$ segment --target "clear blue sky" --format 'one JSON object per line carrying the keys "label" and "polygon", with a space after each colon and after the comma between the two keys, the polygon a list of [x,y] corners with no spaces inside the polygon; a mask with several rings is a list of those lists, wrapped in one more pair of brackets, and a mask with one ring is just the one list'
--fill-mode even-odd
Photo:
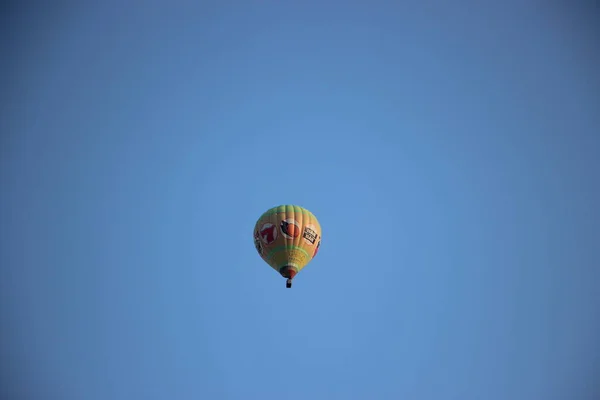
{"label": "clear blue sky", "polygon": [[[3,399],[83,400],[234,399],[588,400],[599,393],[600,349],[599,275],[600,67],[595,16],[585,9],[536,7],[525,1],[487,2],[380,2],[244,1],[180,3],[102,2],[8,10],[2,18],[3,60],[1,118],[1,363]],[[304,206],[317,215],[323,228],[323,242],[317,258],[296,277],[293,289],[257,256],[251,234],[256,219],[269,207],[288,203]]]}

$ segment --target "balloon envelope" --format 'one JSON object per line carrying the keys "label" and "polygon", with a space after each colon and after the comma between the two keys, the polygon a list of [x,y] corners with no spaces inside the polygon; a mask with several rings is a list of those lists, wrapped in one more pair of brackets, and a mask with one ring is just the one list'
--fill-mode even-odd
{"label": "balloon envelope", "polygon": [[316,216],[306,209],[296,205],[281,205],[267,210],[256,222],[254,230],[254,241],[256,249],[263,260],[283,276],[287,278],[292,278],[308,264],[316,255],[321,243],[321,228]]}

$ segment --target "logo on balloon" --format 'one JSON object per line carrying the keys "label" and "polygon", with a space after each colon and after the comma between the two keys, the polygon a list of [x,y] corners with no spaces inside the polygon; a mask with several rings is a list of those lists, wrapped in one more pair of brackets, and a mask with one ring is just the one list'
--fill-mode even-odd
{"label": "logo on balloon", "polygon": [[298,224],[295,220],[290,218],[291,219],[286,219],[282,221],[281,220],[280,228],[282,232],[283,235],[288,239],[293,239],[299,237],[300,235],[301,230],[299,225]]}
{"label": "logo on balloon", "polygon": [[317,239],[317,233],[314,226],[312,225],[307,225],[304,230],[303,235],[304,240],[308,243],[312,245],[314,245]]}
{"label": "logo on balloon", "polygon": [[260,237],[263,242],[267,245],[268,245],[274,242],[277,238],[278,233],[275,225],[270,223],[267,223],[263,224],[260,230]]}
{"label": "logo on balloon", "polygon": [[318,253],[321,242],[320,239],[316,247],[314,252],[313,257],[314,258],[317,254]]}

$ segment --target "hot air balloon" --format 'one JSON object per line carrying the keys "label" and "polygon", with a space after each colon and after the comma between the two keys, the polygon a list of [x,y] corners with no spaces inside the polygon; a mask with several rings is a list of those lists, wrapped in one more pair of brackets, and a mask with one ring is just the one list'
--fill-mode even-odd
{"label": "hot air balloon", "polygon": [[291,288],[293,278],[317,255],[321,242],[321,227],[316,217],[308,210],[296,205],[282,205],[272,208],[263,213],[256,223],[254,230],[254,242],[256,249],[263,260],[285,278],[287,278],[286,287]]}

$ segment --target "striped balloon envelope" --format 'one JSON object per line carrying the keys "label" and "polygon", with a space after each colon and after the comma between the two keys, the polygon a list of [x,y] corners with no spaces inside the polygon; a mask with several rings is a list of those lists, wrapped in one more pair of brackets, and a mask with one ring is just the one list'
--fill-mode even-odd
{"label": "striped balloon envelope", "polygon": [[316,255],[321,243],[321,227],[315,215],[306,209],[296,205],[281,205],[272,208],[263,213],[256,223],[254,230],[254,243],[257,250],[262,259],[285,278],[287,278],[286,287],[291,288],[292,280]]}

